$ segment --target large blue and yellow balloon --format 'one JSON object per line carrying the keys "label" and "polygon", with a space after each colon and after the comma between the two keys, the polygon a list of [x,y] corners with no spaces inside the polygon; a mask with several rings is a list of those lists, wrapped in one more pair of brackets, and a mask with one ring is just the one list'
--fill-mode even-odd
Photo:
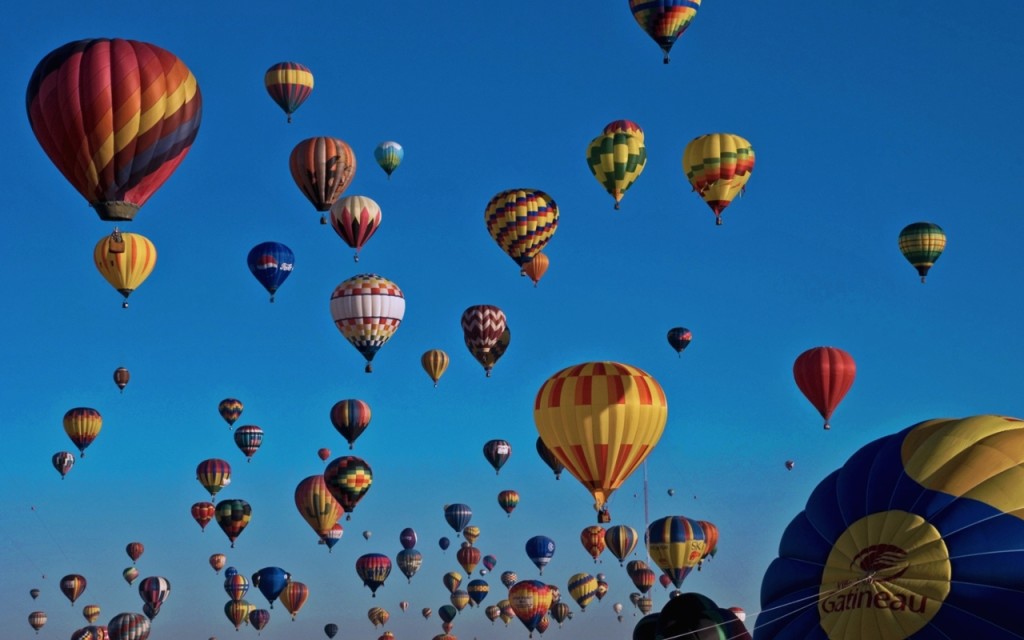
{"label": "large blue and yellow balloon", "polygon": [[1024,608],[1024,544],[1024,420],[985,414],[962,419],[931,419],[867,444],[819,484],[781,539],[779,557],[772,562],[763,580],[756,639],[791,638],[842,640],[877,638],[881,640],[970,637],[1007,640],[1024,638],[1019,612]]}

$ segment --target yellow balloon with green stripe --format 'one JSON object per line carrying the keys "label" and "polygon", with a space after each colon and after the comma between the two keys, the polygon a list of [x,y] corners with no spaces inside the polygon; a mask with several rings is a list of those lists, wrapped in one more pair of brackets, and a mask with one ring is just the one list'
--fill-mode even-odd
{"label": "yellow balloon with green stripe", "polygon": [[743,193],[754,167],[755,157],[751,144],[745,139],[737,135],[728,133],[714,133],[697,137],[685,146],[682,161],[682,168],[694,191],[702,197],[715,214],[717,225],[722,225],[721,214],[734,198]]}
{"label": "yellow balloon with green stripe", "polygon": [[587,149],[587,164],[596,179],[615,200],[615,209],[619,209],[621,201],[625,193],[641,174],[646,164],[647,155],[642,134],[638,135],[623,131],[616,131],[611,133],[604,133],[591,141]]}
{"label": "yellow balloon with green stripe", "polygon": [[900,251],[904,256],[917,270],[923,284],[929,271],[945,249],[946,243],[946,235],[940,226],[929,222],[918,222],[906,226],[901,232],[898,239]]}

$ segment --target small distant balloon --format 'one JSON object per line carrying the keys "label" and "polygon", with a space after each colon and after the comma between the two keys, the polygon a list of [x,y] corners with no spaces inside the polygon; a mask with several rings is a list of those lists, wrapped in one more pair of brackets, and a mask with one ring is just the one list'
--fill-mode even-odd
{"label": "small distant balloon", "polygon": [[318,457],[322,461],[327,461],[331,456],[331,450],[327,448],[320,448],[317,452]]}
{"label": "small distant balloon", "polygon": [[60,473],[62,480],[75,464],[75,457],[71,452],[65,451],[61,451],[54,454],[51,459],[52,465]]}
{"label": "small distant balloon", "polygon": [[233,398],[226,398],[219,403],[218,410],[221,416],[227,423],[230,429],[240,416],[243,410],[243,404],[240,400]]}
{"label": "small distant balloon", "polygon": [[794,468],[795,464],[793,460],[788,460],[785,462],[785,466],[787,470],[791,470]]}
{"label": "small distant balloon", "polygon": [[247,264],[253,275],[270,295],[270,303],[274,302],[277,290],[291,274],[294,268],[295,256],[290,248],[279,242],[268,241],[258,244],[251,249],[247,257]]}
{"label": "small distant balloon", "polygon": [[399,143],[392,141],[386,141],[379,144],[374,151],[374,156],[377,163],[386,173],[389,180],[393,172],[400,164],[404,157],[404,150]]}
{"label": "small distant balloon", "polygon": [[128,369],[124,367],[118,367],[113,374],[113,379],[117,387],[123,392],[130,379],[130,373]]}

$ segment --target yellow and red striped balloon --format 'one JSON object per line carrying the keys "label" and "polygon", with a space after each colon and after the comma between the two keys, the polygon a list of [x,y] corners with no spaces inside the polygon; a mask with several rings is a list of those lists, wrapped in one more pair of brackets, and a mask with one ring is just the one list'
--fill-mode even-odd
{"label": "yellow and red striped balloon", "polygon": [[46,154],[75,189],[89,202],[103,220],[131,220],[140,208],[179,166],[193,144],[201,122],[202,99],[197,80],[179,57],[152,44],[130,40],[100,38],[70,42],[46,55],[36,67],[28,85],[26,104],[31,127]]}
{"label": "yellow and red striped balloon", "polygon": [[157,254],[155,247],[149,239],[139,234],[123,233],[115,230],[114,234],[102,238],[94,248],[94,262],[101,275],[119,292],[124,296],[122,307],[127,308],[129,295],[145,281],[152,272],[156,262]]}
{"label": "yellow and red striped balloon", "polygon": [[85,450],[97,437],[102,427],[102,418],[99,412],[92,408],[80,407],[68,410],[63,419],[63,425],[66,433],[79,450],[81,456],[85,458]]}
{"label": "yellow and red striped balloon", "polygon": [[755,161],[755,154],[749,141],[737,135],[725,133],[716,133],[697,137],[685,146],[682,162],[683,170],[694,191],[702,197],[715,214],[716,224],[721,225],[721,214],[734,198],[743,192],[752,172]]}

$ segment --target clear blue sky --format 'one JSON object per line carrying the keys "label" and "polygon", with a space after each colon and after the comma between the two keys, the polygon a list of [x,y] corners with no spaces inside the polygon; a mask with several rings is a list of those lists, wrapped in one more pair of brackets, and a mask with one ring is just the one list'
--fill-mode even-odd
{"label": "clear blue sky", "polygon": [[[500,571],[539,578],[522,545],[542,533],[559,545],[542,578],[563,590],[572,573],[604,571],[612,587],[607,597],[546,637],[629,638],[634,621],[627,574],[608,553],[596,567],[578,541],[581,529],[595,522],[590,497],[568,473],[558,482],[534,454],[533,398],[544,379],[568,364],[613,359],[647,369],[668,393],[669,425],[648,463],[651,519],[673,514],[713,521],[721,531],[718,556],[683,587],[756,614],[761,579],[784,529],[818,481],[866,442],[926,418],[991,413],[1024,416],[1021,386],[1020,205],[1013,186],[1022,166],[1019,26],[1024,9],[1012,3],[882,3],[706,1],[665,67],[657,47],[632,20],[626,0],[486,3],[231,3],[60,2],[13,6],[1,44],[8,281],[1,320],[5,454],[0,479],[0,636],[29,637],[28,613],[39,608],[50,615],[39,639],[63,639],[85,624],[80,608],[99,603],[103,623],[120,611],[142,611],[138,591],[122,582],[126,542],[143,541],[140,574],[166,576],[174,587],[150,638],[237,636],[221,610],[227,597],[206,558],[219,551],[245,575],[278,565],[311,588],[310,600],[293,624],[279,604],[262,638],[321,637],[324,623],[339,623],[342,639],[377,638],[365,611],[384,605],[399,640],[440,634],[440,620],[417,613],[449,602],[440,576],[457,567],[454,548],[440,552],[444,503],[473,506],[481,550],[498,558],[485,606],[501,598]],[[156,268],[126,309],[92,265],[92,246],[110,231],[54,168],[33,137],[25,112],[25,87],[38,59],[67,41],[114,36],[151,42],[176,53],[194,71],[203,93],[203,123],[189,156],[126,229],[149,236],[160,252]],[[369,401],[375,417],[353,451],[374,466],[375,482],[329,556],[295,509],[291,493],[301,479],[322,470],[316,449],[347,453],[327,414],[343,397]],[[303,198],[287,172],[288,153],[299,140],[316,135],[340,136],[354,148],[359,165],[348,194],[369,195],[383,207],[383,225],[354,265],[350,251]],[[547,276],[533,289],[487,234],[482,211],[492,194],[515,186],[543,189],[562,209]],[[337,283],[368,270],[396,281],[407,297],[405,321],[365,375],[361,358],[331,324],[328,297]],[[685,181],[679,159],[690,138],[721,130],[750,139],[758,160],[746,194],[725,211],[722,227]],[[645,129],[649,163],[618,211],[587,169],[583,150],[607,122],[634,119]],[[791,363],[805,348],[839,346],[856,358],[859,376],[828,431],[792,382]],[[233,484],[218,496],[247,498],[255,515],[233,550],[214,522],[201,534],[188,507],[208,497],[193,477],[196,463],[207,457],[227,458],[235,468]],[[507,313],[513,343],[489,380],[462,344],[459,316],[471,304],[496,304]],[[353,564],[363,552],[398,553],[400,529],[415,527],[425,563],[410,585],[396,569],[375,599],[360,585]],[[286,59],[310,66],[317,85],[290,125],[263,89],[265,68]],[[923,287],[896,247],[899,229],[921,219],[942,225],[950,243]],[[73,448],[60,425],[65,410],[93,406],[104,415],[103,432],[63,482],[49,464],[53,452]],[[296,252],[295,270],[272,305],[245,265],[248,249],[265,240],[284,242]],[[216,409],[228,395],[244,400],[243,424],[258,424],[267,432],[263,447],[247,465]],[[525,638],[521,623],[492,626],[478,609],[459,615],[453,633],[461,638]],[[638,473],[611,500],[614,522],[643,528],[643,480]],[[375,144],[390,138],[405,146],[405,161],[389,182],[372,159]],[[419,355],[430,347],[448,350],[452,364],[436,390],[419,366]],[[480,451],[491,437],[510,440],[513,456],[497,478]],[[72,609],[57,583],[67,573],[85,574],[90,586]],[[664,334],[678,324],[693,330],[694,342],[679,359]],[[494,496],[507,487],[520,491],[521,505],[508,519]],[[110,375],[121,364],[133,378],[121,396]],[[615,623],[614,602],[626,604],[626,623]],[[656,608],[668,594],[655,586]]]}

